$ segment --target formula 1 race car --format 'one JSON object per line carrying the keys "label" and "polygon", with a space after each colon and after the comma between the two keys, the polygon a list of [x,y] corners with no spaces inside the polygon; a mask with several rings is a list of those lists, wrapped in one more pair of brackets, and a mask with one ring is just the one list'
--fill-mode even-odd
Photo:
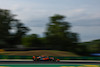
{"label": "formula 1 race car", "polygon": [[39,57],[33,56],[32,59],[33,57],[33,61],[52,61],[59,62],[60,60],[59,59],[55,59],[54,57],[42,56],[37,56]]}

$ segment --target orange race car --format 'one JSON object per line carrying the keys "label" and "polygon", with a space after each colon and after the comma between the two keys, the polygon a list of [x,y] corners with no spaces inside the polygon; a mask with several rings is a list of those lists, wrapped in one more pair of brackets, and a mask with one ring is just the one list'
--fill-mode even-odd
{"label": "orange race car", "polygon": [[54,61],[59,62],[60,60],[59,59],[55,59],[54,57],[42,56],[37,56],[39,57],[33,56],[32,59],[33,57],[33,61]]}

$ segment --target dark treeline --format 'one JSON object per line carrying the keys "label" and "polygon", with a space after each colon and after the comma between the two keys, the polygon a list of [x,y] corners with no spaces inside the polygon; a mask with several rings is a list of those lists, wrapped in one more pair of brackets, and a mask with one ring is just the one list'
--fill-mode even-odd
{"label": "dark treeline", "polygon": [[[81,43],[80,45],[79,40],[79,35],[76,33],[70,31],[70,27],[71,27],[70,23],[65,21],[65,16],[57,14],[53,16],[52,16],[49,18],[50,20],[47,25],[46,32],[44,32],[45,37],[41,37],[37,34],[33,34],[35,33],[28,35],[25,34],[30,30],[28,27],[27,27],[17,19],[15,19],[15,16],[17,15],[12,14],[10,10],[2,9],[0,9],[0,48],[16,48],[16,45],[23,45],[24,47],[35,48],[43,48],[57,50],[69,51],[79,54],[86,54],[90,52],[95,52],[93,51],[95,50],[91,49],[95,47],[95,44],[91,46],[86,44],[91,44],[89,43]],[[88,48],[89,47],[91,48]]]}
{"label": "dark treeline", "polygon": [[98,40],[95,40],[87,42],[80,43],[79,45],[83,47],[80,47],[80,52],[79,53],[83,55],[88,55],[94,53],[100,53],[100,39],[96,39]]}

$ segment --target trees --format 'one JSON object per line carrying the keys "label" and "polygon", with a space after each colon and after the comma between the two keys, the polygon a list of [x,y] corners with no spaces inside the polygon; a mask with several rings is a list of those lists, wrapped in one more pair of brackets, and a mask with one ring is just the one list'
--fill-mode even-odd
{"label": "trees", "polygon": [[98,40],[94,40],[89,42],[84,42],[80,44],[86,46],[87,52],[90,53],[99,53],[100,51],[100,39],[96,39]]}
{"label": "trees", "polygon": [[9,16],[9,11],[8,10],[4,10],[0,9],[0,46],[3,47],[5,46],[6,42],[5,42],[7,38],[8,40],[9,32],[8,30],[12,28],[10,27],[9,24],[13,19],[12,19],[13,15],[11,16],[10,14]]}
{"label": "trees", "polygon": [[46,34],[45,32],[48,46],[54,49],[63,50],[73,50],[74,46],[75,47],[77,46],[75,45],[78,41],[78,35],[75,33],[73,33],[69,31],[70,27],[71,27],[69,23],[65,21],[64,20],[65,17],[61,15],[55,15],[51,17],[50,18],[50,24],[49,22],[48,26]]}
{"label": "trees", "polygon": [[40,38],[39,37],[37,34],[30,34],[32,35],[28,35],[24,37],[23,37],[22,41],[24,46],[25,45],[27,47],[34,47],[38,48],[43,47],[42,39]]}
{"label": "trees", "polygon": [[[15,16],[17,15],[12,14],[10,10],[2,9],[0,9],[0,44],[1,48],[5,48],[15,46],[17,44],[21,43],[21,37],[28,31],[30,30],[22,24],[18,19],[15,19]],[[11,31],[12,29],[14,32],[13,34]]]}
{"label": "trees", "polygon": [[[76,45],[78,41],[78,35],[75,33],[69,31],[70,27],[71,27],[69,23],[64,21],[64,19],[65,17],[61,15],[55,15],[51,17],[50,18],[50,23],[48,25],[47,32],[45,33],[46,35],[46,37],[40,38],[35,34],[33,34],[27,37],[27,35],[25,38],[21,38],[29,31],[29,28],[28,28],[22,23],[17,19],[15,19],[15,16],[17,15],[12,14],[10,10],[2,9],[0,9],[0,44],[1,48],[10,48],[15,47],[15,45],[21,44],[21,40],[24,39],[24,40],[22,41],[26,43],[23,43],[31,47],[44,47],[56,49],[61,50],[70,50],[76,47]],[[15,32],[10,32],[13,30]]]}
{"label": "trees", "polygon": [[77,52],[76,53],[80,55],[87,56],[92,56],[93,53],[100,53],[100,39],[96,39],[98,40],[95,40],[87,42],[83,42],[79,44],[78,45]]}

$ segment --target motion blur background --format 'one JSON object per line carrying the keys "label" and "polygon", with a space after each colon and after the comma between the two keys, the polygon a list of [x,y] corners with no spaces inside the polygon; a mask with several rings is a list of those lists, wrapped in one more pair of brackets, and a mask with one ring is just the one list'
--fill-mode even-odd
{"label": "motion blur background", "polygon": [[[42,54],[52,56],[94,56],[100,56],[100,13],[99,5],[100,7],[100,0],[8,0],[0,0],[0,52],[1,50],[0,54],[3,55],[22,55],[24,53],[23,55],[30,55],[30,56],[35,55],[37,56]],[[17,51],[14,52],[10,52],[8,51]],[[24,51],[25,52],[21,52],[22,51]],[[56,53],[57,51],[58,53],[58,54]],[[31,51],[29,52],[26,51]]]}

